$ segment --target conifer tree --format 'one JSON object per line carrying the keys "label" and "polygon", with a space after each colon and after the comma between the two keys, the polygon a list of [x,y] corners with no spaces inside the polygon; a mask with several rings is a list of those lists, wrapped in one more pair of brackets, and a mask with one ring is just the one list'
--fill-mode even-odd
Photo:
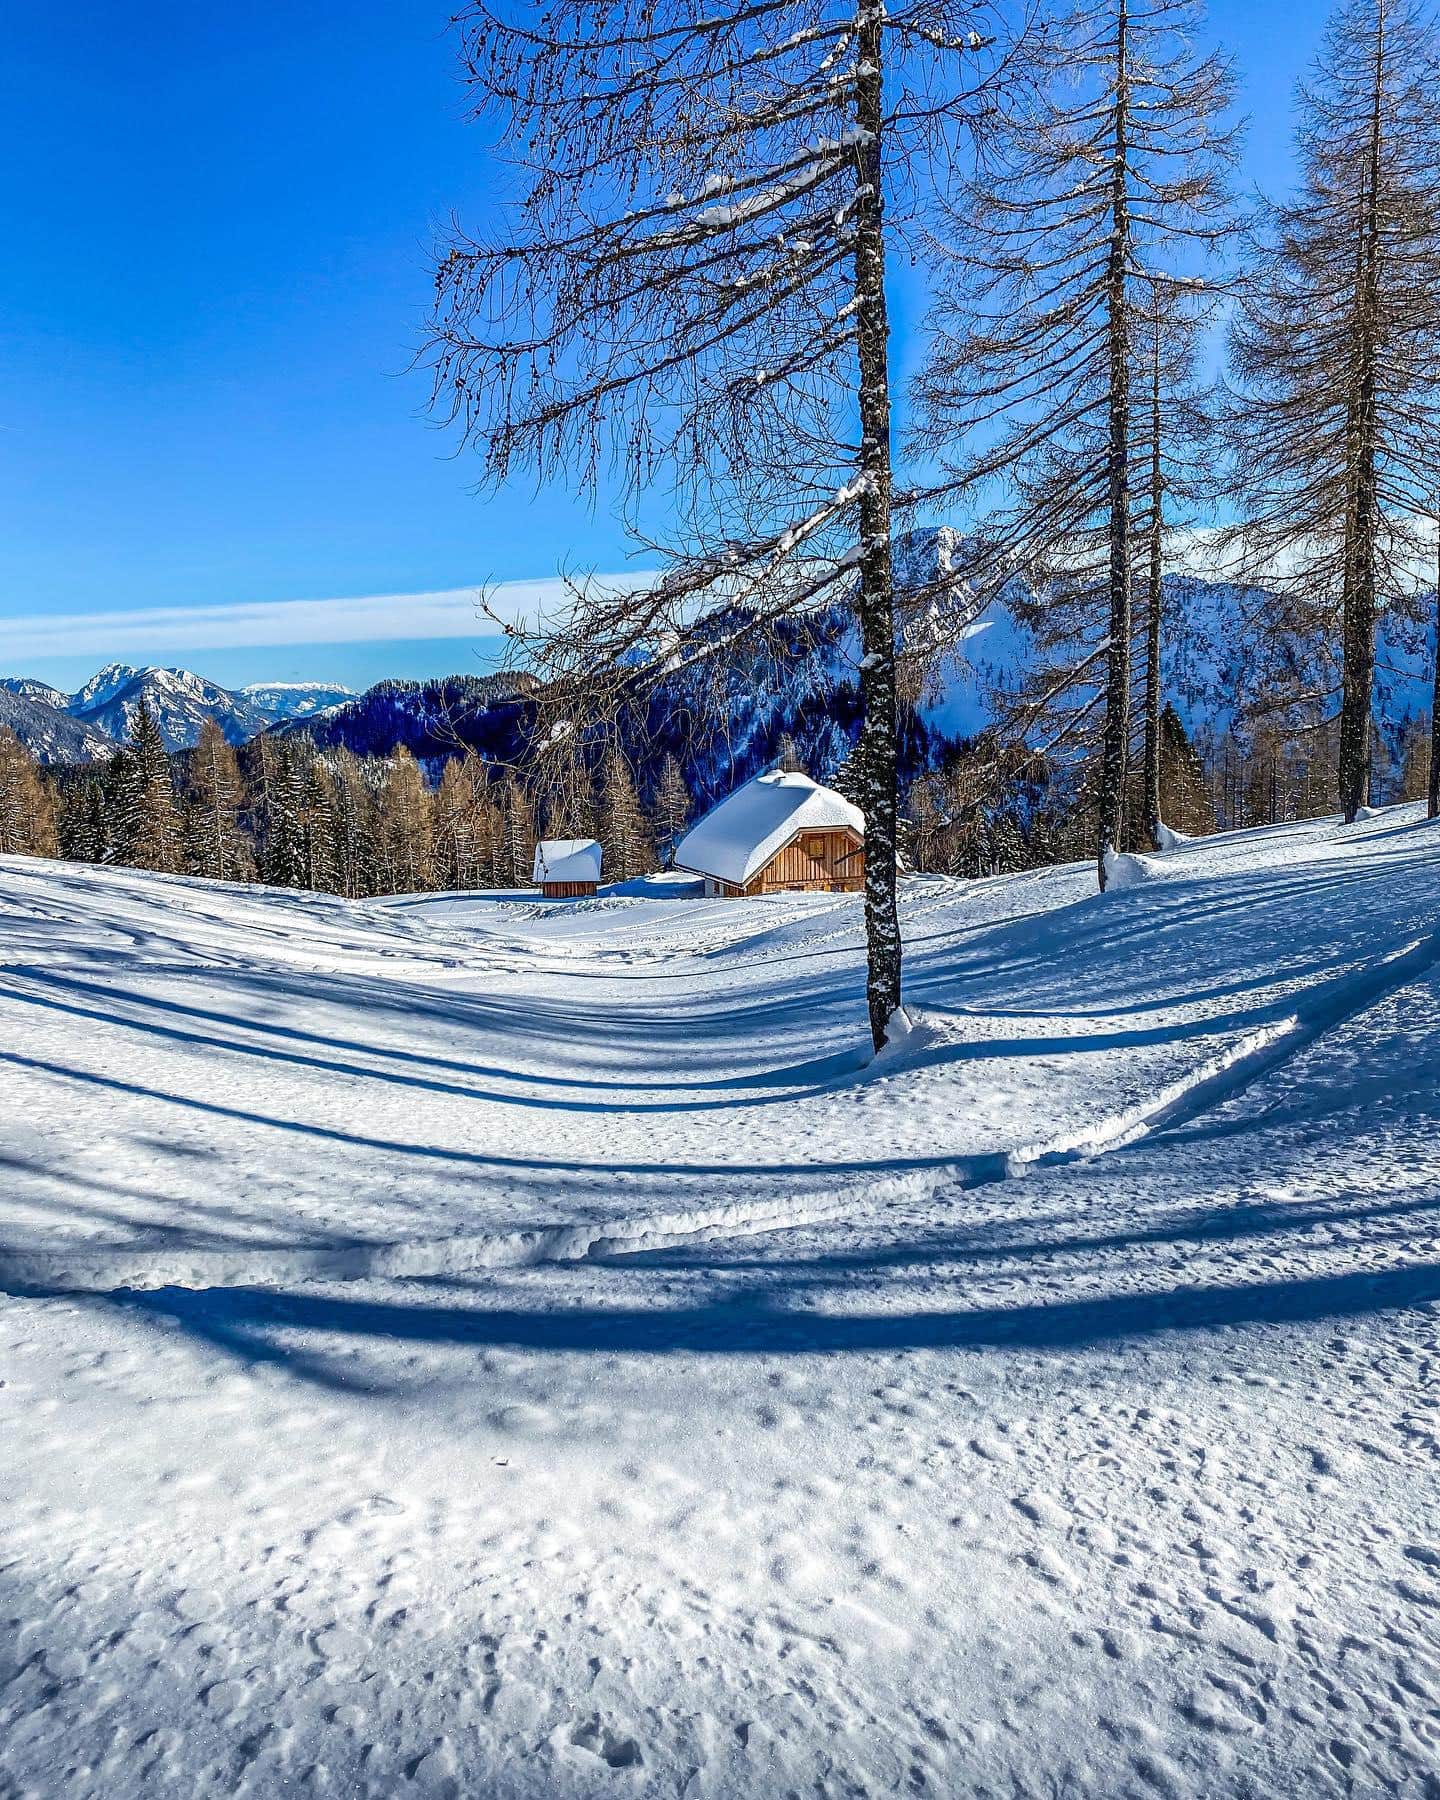
{"label": "conifer tree", "polygon": [[295,888],[305,887],[308,871],[304,820],[305,798],[305,777],[296,746],[282,741],[268,745],[261,764],[266,822],[263,862],[264,880],[271,885]]}
{"label": "conifer tree", "polygon": [[604,879],[611,882],[627,881],[647,872],[653,865],[654,851],[629,765],[618,749],[612,748],[607,754],[603,765],[600,813],[600,835]]}
{"label": "conifer tree", "polygon": [[243,791],[236,753],[213,718],[207,718],[202,725],[199,738],[190,760],[191,791],[188,821],[189,867],[193,873],[220,881],[246,880],[253,870],[247,841],[239,825]]}
{"label": "conifer tree", "polygon": [[1167,703],[1161,712],[1159,722],[1160,789],[1166,797],[1169,825],[1187,836],[1205,835],[1215,829],[1216,821],[1208,790],[1204,767],[1173,705]]}
{"label": "conifer tree", "polygon": [[51,856],[57,855],[57,846],[53,797],[41,777],[37,764],[13,730],[0,727],[0,853]]}
{"label": "conifer tree", "polygon": [[169,758],[160,727],[146,700],[141,698],[131,724],[129,742],[124,751],[112,759],[113,839],[117,860],[137,868],[172,873],[181,868],[183,833]]}
{"label": "conifer tree", "polygon": [[513,772],[502,778],[498,800],[501,822],[494,877],[497,886],[505,888],[527,887],[531,885],[534,862],[535,839],[532,808],[522,785]]}
{"label": "conifer tree", "polygon": [[432,804],[420,769],[411,753],[402,744],[390,757],[379,796],[379,854],[389,892],[419,892],[432,886],[434,850]]}
{"label": "conifer tree", "polygon": [[912,784],[906,802],[907,831],[906,836],[907,857],[911,867],[917,870],[943,872],[941,845],[943,813],[938,790],[940,785],[933,776],[923,776]]}
{"label": "conifer tree", "polygon": [[110,829],[104,789],[101,780],[93,776],[68,787],[63,796],[59,818],[59,851],[66,859],[99,864],[108,860],[110,851]]}
{"label": "conifer tree", "polygon": [[579,735],[571,720],[559,721],[535,757],[530,782],[544,820],[544,836],[554,839],[593,838],[597,828],[596,797],[591,769],[582,752]]}
{"label": "conifer tree", "polygon": [[1347,822],[1367,800],[1370,782],[1376,625],[1386,607],[1408,604],[1409,578],[1434,486],[1440,399],[1433,377],[1436,342],[1435,283],[1440,260],[1440,70],[1434,14],[1416,0],[1345,0],[1331,18],[1312,76],[1298,91],[1301,192],[1272,210],[1259,239],[1230,344],[1238,387],[1231,422],[1246,512],[1236,537],[1254,564],[1287,598],[1277,629],[1318,634],[1340,650],[1339,798]]}
{"label": "conifer tree", "polygon": [[[1138,824],[1148,845],[1158,847],[1165,797],[1162,725],[1162,639],[1165,612],[1167,540],[1180,528],[1193,523],[1204,496],[1214,491],[1213,458],[1216,429],[1211,393],[1198,376],[1202,335],[1212,316],[1186,288],[1152,282],[1142,288],[1137,313],[1137,398],[1132,429],[1143,497],[1136,509],[1136,536],[1143,548],[1142,605],[1137,609],[1142,730]],[[1171,590],[1183,595],[1187,590],[1183,582]]]}
{"label": "conifer tree", "polygon": [[448,761],[442,773],[435,804],[436,878],[443,887],[453,890],[485,887],[492,882],[497,824],[496,810],[489,794],[489,777],[484,762],[470,750],[461,758]]}
{"label": "conifer tree", "polygon": [[372,795],[364,764],[348,748],[342,747],[330,752],[333,778],[332,849],[331,858],[335,871],[336,891],[348,898],[360,898],[377,892],[377,878]]}
{"label": "conifer tree", "polygon": [[666,754],[657,781],[652,809],[655,837],[666,866],[672,863],[676,844],[684,834],[689,821],[693,803],[680,763],[673,754]]}
{"label": "conifer tree", "polygon": [[[853,588],[862,646],[868,1010],[877,1047],[900,1000],[901,949],[895,894],[897,716],[887,255],[926,207],[932,148],[978,125],[997,23],[984,0],[938,0],[888,13],[881,0],[754,0],[708,12],[687,0],[575,0],[508,11],[474,0],[460,14],[464,66],[478,101],[531,176],[515,230],[488,242],[455,241],[439,263],[431,348],[437,407],[483,449],[488,476],[553,469],[590,488],[612,457],[637,531],[637,502],[666,486],[675,499],[660,583],[577,591],[564,619],[531,636],[532,660],[571,722],[645,700],[665,675],[759,638],[818,598]],[[918,229],[904,239],[913,256],[931,243]]]}
{"label": "conifer tree", "polygon": [[312,754],[305,777],[302,825],[306,874],[305,885],[316,892],[340,892],[340,874],[336,852],[336,790],[333,776],[321,756]]}
{"label": "conifer tree", "polygon": [[1412,718],[1407,724],[1400,749],[1400,768],[1397,798],[1402,801],[1428,800],[1430,785],[1432,745],[1432,722],[1428,713]]}
{"label": "conifer tree", "polygon": [[948,476],[935,492],[974,508],[993,502],[971,578],[980,595],[1000,593],[1018,573],[1028,577],[1038,598],[1028,619],[1046,655],[1011,722],[1017,737],[1044,720],[1047,752],[1080,748],[1099,765],[1085,772],[1095,810],[1097,866],[1103,888],[1107,850],[1122,846],[1130,743],[1135,515],[1138,453],[1133,387],[1147,297],[1159,288],[1182,292],[1231,228],[1232,77],[1226,60],[1195,45],[1199,8],[1192,0],[1160,0],[1133,11],[1129,0],[1083,0],[1047,34],[1042,93],[1002,96],[983,145],[982,167],[949,207],[956,259],[952,290],[936,309],[940,335],[918,383],[921,445],[943,456]]}

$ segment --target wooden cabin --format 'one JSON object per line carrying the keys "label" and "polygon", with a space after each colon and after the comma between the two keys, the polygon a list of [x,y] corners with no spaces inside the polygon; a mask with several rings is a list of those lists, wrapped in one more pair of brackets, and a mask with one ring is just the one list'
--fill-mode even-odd
{"label": "wooden cabin", "polygon": [[747,897],[780,892],[860,892],[864,879],[864,815],[851,802],[800,773],[778,769],[758,777],[720,802],[681,839],[674,852],[675,867],[704,878],[706,897]]}
{"label": "wooden cabin", "polygon": [[595,896],[600,878],[602,855],[601,846],[593,839],[541,840],[536,847],[532,878],[547,899],[569,899]]}

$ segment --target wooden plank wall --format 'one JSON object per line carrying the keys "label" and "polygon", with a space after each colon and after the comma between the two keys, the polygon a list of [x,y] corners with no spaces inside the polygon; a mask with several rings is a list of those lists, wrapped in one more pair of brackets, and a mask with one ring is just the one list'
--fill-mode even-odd
{"label": "wooden plank wall", "polygon": [[863,850],[859,839],[843,829],[804,831],[781,849],[748,885],[747,893],[765,893],[804,888],[834,891],[859,891],[863,886],[864,867]]}
{"label": "wooden plank wall", "polygon": [[568,881],[570,882],[542,882],[542,893],[544,898],[561,899],[595,896],[598,884],[591,882]]}

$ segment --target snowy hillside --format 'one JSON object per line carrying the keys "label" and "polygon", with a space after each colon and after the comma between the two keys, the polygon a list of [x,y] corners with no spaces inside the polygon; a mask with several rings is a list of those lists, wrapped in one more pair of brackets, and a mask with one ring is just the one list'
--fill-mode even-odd
{"label": "snowy hillside", "polygon": [[0,677],[0,726],[8,725],[37,759],[46,762],[80,762],[106,757],[127,737],[143,699],[157,718],[168,749],[193,746],[207,717],[215,719],[231,742],[241,743],[274,724],[310,716],[354,697],[347,688],[325,683],[260,683],[232,691],[183,669],[143,667],[116,662],[105,666],[70,696],[44,683],[22,677]]}
{"label": "snowy hillside", "polygon": [[[1164,578],[1165,625],[1162,643],[1162,693],[1174,707],[1192,741],[1211,742],[1231,729],[1256,700],[1269,667],[1258,646],[1255,618],[1277,603],[1265,590],[1175,573]],[[994,695],[1014,692],[1037,663],[1036,645],[1013,605],[1000,602],[980,613],[963,636],[957,655],[948,658],[922,710],[926,723],[946,736],[967,738],[994,722],[998,712]],[[1393,618],[1383,621],[1378,632],[1374,715],[1389,754],[1398,756],[1407,726],[1430,709],[1434,660],[1434,628]],[[1433,600],[1420,601],[1421,614],[1433,622]],[[1287,653],[1299,654],[1292,641]]]}
{"label": "snowy hillside", "polygon": [[1136,861],[1106,896],[1076,867],[965,885],[917,878],[902,893],[915,1033],[866,1065],[858,899],[821,895],[707,904],[672,880],[578,905],[438,894],[364,902],[1,858],[0,1418],[7,1633],[0,1640],[0,1792],[146,1798],[290,1792],[763,1797],[792,1793],[1336,1796],[1427,1792],[1440,1702],[1440,1426],[1433,1385],[1440,1308],[1440,830],[1401,808],[1344,831],[1333,820],[1216,838]]}

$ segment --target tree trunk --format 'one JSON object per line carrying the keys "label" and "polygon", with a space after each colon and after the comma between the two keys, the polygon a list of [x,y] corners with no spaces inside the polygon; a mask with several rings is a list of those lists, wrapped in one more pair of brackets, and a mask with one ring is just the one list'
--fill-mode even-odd
{"label": "tree trunk", "polygon": [[901,996],[901,946],[896,897],[897,758],[893,575],[891,545],[891,434],[881,148],[883,121],[882,37],[883,9],[880,0],[864,0],[858,21],[856,103],[858,181],[856,203],[855,278],[861,448],[859,623],[862,643],[861,678],[864,712],[860,751],[861,805],[865,815],[865,915],[868,965],[867,1000],[874,1047],[880,1049]]}
{"label": "tree trunk", "polygon": [[1109,637],[1107,653],[1106,700],[1098,821],[1098,876],[1102,890],[1106,884],[1106,852],[1122,847],[1129,730],[1131,619],[1131,577],[1129,451],[1129,340],[1127,310],[1127,282],[1130,246],[1128,195],[1128,14],[1126,0],[1120,0],[1116,30],[1116,81],[1113,162],[1111,181],[1111,231],[1106,282],[1109,348],[1108,508],[1109,512]]}
{"label": "tree trunk", "polygon": [[1152,365],[1149,554],[1149,579],[1146,648],[1146,673],[1144,739],[1144,793],[1145,827],[1149,842],[1158,850],[1161,815],[1160,774],[1160,657],[1162,589],[1163,469],[1161,449],[1161,402],[1160,325],[1157,311]]}
{"label": "tree trunk", "polygon": [[1376,480],[1378,283],[1380,239],[1379,200],[1384,29],[1382,12],[1377,18],[1370,138],[1361,229],[1361,265],[1357,297],[1353,464],[1352,542],[1346,564],[1342,641],[1343,675],[1339,749],[1339,797],[1346,824],[1352,822],[1369,797],[1377,596],[1378,489]]}

